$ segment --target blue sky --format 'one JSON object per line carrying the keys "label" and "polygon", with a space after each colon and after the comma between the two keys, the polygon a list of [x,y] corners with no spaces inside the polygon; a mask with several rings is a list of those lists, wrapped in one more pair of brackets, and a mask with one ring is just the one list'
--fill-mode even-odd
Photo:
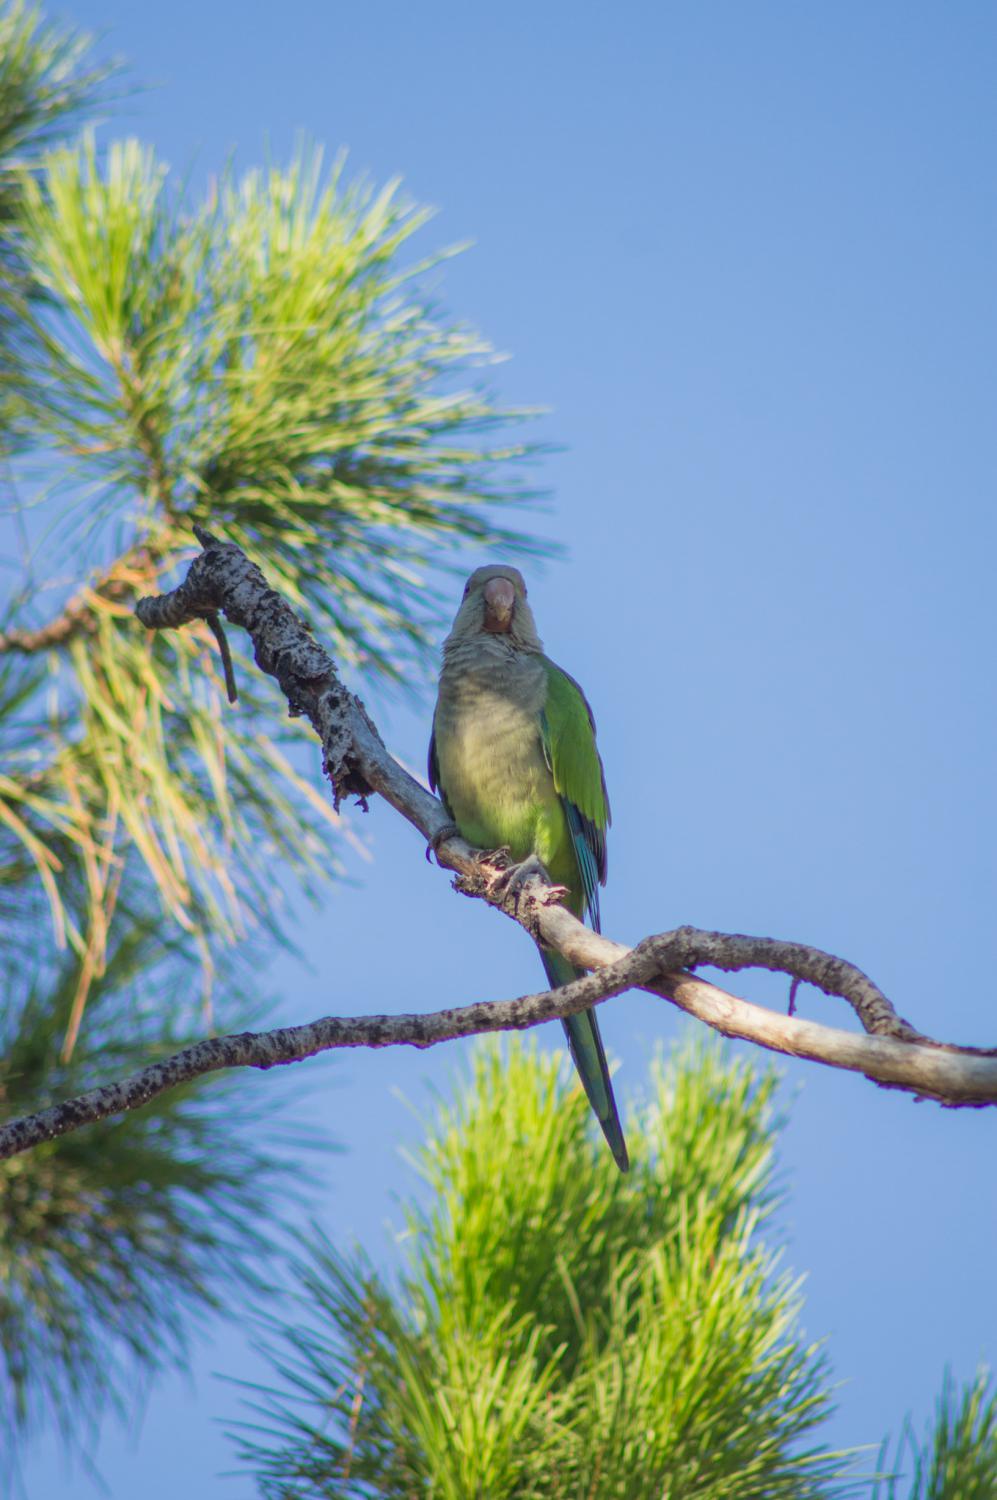
{"label": "blue sky", "polygon": [[[151,88],[128,99],[112,133],[137,132],[197,185],[234,153],[240,167],[286,151],[301,128],[380,180],[400,172],[412,197],[439,207],[423,247],[474,239],[440,284],[448,306],[513,356],[494,373],[501,397],[551,409],[536,433],[556,448],[537,473],[553,498],[537,529],[567,544],[568,559],[528,580],[547,650],[583,683],[595,709],[615,814],[603,926],[627,941],[683,923],[805,940],[857,961],[919,1027],[955,1041],[994,1043],[994,986],[986,956],[995,916],[994,524],[997,216],[994,193],[996,12],[992,6],[739,4],[576,6],[337,3],[135,5],[124,0],[79,0],[57,14],[98,32]],[[961,1379],[996,1357],[994,1112],[945,1111],[823,1069],[785,1063],[788,1261],[807,1276],[805,1327],[827,1345],[842,1390],[828,1443],[871,1443],[931,1409],[947,1362]],[[286,1017],[437,1006],[535,988],[540,966],[513,926],[452,896],[410,829],[377,804],[363,823],[375,861],[299,923],[308,963],[276,962],[268,979]],[[425,1056],[383,1053],[309,1065],[308,1105],[349,1149],[326,1166],[318,1217],[331,1237],[390,1260],[397,1198],[412,1183],[398,1146],[415,1142],[427,1082],[445,1088],[462,1056],[457,1046]],[[232,1458],[216,1420],[238,1410],[238,1394],[213,1376],[259,1374],[238,1328],[208,1328],[189,1378],[160,1381],[133,1430],[108,1424],[96,1458],[113,1499],[252,1495],[247,1478],[217,1479]],[[642,1088],[649,1047],[677,1036],[683,1022],[663,1001],[631,996],[602,1012],[623,1093]],[[30,1500],[99,1494],[85,1475],[39,1447],[24,1469]],[[389,742],[410,765],[422,766],[430,712],[378,706]],[[802,1013],[847,1026],[844,1007],[804,990]],[[786,986],[758,977],[739,990],[781,1006]],[[252,1078],[263,1109],[274,1080]]]}

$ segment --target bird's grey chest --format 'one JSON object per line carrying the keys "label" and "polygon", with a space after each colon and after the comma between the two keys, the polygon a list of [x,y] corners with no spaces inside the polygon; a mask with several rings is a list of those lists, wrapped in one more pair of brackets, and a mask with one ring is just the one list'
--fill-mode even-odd
{"label": "bird's grey chest", "polygon": [[547,774],[540,736],[540,722],[546,682],[540,665],[529,661],[521,670],[490,668],[468,671],[443,672],[436,717],[437,750],[441,782],[451,799],[503,801],[511,794],[521,795]]}

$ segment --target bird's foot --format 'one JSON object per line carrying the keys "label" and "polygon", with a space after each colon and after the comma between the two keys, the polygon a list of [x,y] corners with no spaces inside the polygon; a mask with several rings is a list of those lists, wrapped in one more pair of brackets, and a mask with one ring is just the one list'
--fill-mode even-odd
{"label": "bird's foot", "polygon": [[542,862],[536,854],[531,854],[521,862],[515,863],[502,870],[495,884],[496,892],[505,897],[518,897],[529,881],[535,878],[541,879],[545,886],[542,897],[545,904],[554,904],[568,894],[566,887],[551,884],[548,872]]}
{"label": "bird's foot", "polygon": [[452,837],[460,836],[460,830],[454,822],[448,822],[435,832],[430,838],[426,848],[425,855],[427,862],[431,862],[432,855],[439,861],[439,848],[441,844]]}

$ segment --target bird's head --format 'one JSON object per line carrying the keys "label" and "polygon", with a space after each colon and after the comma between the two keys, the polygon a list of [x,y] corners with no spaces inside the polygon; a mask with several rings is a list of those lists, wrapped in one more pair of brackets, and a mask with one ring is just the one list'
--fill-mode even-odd
{"label": "bird's head", "polygon": [[527,601],[526,585],[520,572],[510,565],[487,565],[476,570],[467,580],[448,643],[462,642],[479,635],[507,638],[508,644],[515,648],[536,651],[542,649],[531,610]]}

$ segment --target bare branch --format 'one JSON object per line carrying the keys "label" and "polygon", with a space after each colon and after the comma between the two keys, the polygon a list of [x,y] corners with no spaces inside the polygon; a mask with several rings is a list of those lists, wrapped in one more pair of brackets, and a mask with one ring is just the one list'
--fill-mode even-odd
{"label": "bare branch", "polygon": [[[443,806],[390,756],[362,704],[340,682],[332,659],[241,550],[197,529],[203,551],[193,562],[183,583],[168,595],[140,600],[135,613],[149,629],[172,628],[220,612],[250,633],[258,666],[277,679],[293,714],[306,714],[323,744],[323,763],[337,807],[344,796],[380,794],[423,835],[443,865],[457,873],[456,890],[491,903],[577,966],[598,972],[553,992],[419,1016],[327,1018],[309,1026],[207,1040],[133,1077],[0,1128],[0,1155],[11,1154],[58,1133],[144,1103],[155,1094],[202,1073],[237,1066],[269,1067],[340,1046],[426,1045],[482,1031],[525,1027],[579,1010],[636,986],[659,995],[727,1036],[751,1041],[771,1050],[863,1074],[878,1083],[952,1106],[997,1105],[997,1050],[960,1047],[929,1039],[896,1013],[886,996],[855,965],[805,945],[764,938],[680,928],[629,948],[587,928],[559,904],[552,888],[538,877],[512,892],[503,884],[500,863],[457,836]],[[839,1030],[747,1002],[691,973],[701,964],[728,971],[761,968],[790,975],[795,989],[803,981],[850,1003],[866,1034]]]}
{"label": "bare branch", "polygon": [[[725,968],[754,967],[763,939],[741,938],[683,928],[646,939],[594,972],[560,988],[503,1001],[485,1002],[423,1014],[328,1017],[304,1025],[258,1033],[247,1032],[203,1040],[131,1076],[0,1126],[0,1160],[53,1138],[121,1112],[141,1107],[161,1093],[209,1073],[239,1067],[267,1068],[301,1061],[329,1049],[410,1045],[421,1049],[462,1037],[502,1030],[521,1030],[586,1009],[633,988],[643,988],[671,999],[724,1034],[751,1039],[771,1049],[863,1073],[883,1085],[907,1089],[952,1105],[982,1105],[997,1102],[997,1054],[846,1033],[815,1023],[793,1020],[731,996],[689,974],[675,974],[676,967],[706,953],[723,958]],[[773,953],[762,967],[780,968]],[[829,957],[806,949],[812,960]]]}
{"label": "bare branch", "polygon": [[330,1049],[408,1045],[423,1049],[448,1040],[497,1030],[526,1029],[556,1017],[576,1013],[649,977],[656,967],[656,957],[647,949],[628,953],[622,961],[556,990],[533,994],[507,1001],[485,1002],[431,1013],[347,1018],[328,1017],[304,1025],[258,1033],[246,1032],[203,1040],[119,1082],[112,1083],[0,1126],[0,1159],[5,1159],[50,1139],[121,1112],[141,1107],[159,1094],[211,1072],[246,1066],[261,1069],[296,1062]]}

